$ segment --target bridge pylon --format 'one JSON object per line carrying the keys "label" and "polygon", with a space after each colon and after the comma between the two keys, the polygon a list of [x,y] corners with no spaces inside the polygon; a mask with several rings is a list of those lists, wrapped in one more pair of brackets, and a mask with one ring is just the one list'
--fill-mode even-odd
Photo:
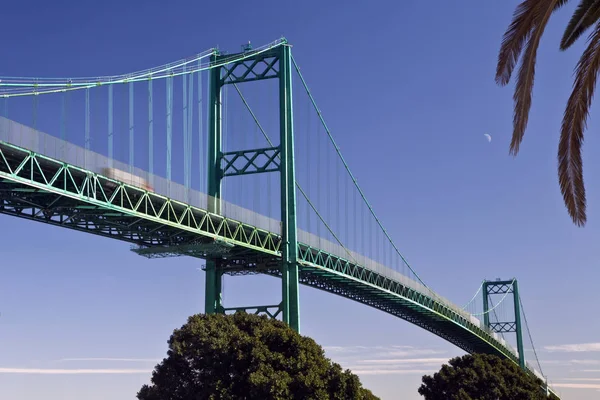
{"label": "bridge pylon", "polygon": [[[517,347],[519,355],[519,364],[522,369],[526,367],[522,333],[520,304],[517,278],[510,280],[503,280],[489,281],[485,280],[483,283],[483,301],[484,323],[486,327],[497,333],[516,333]],[[514,321],[504,321],[490,322],[489,312],[493,310],[489,306],[489,299],[491,295],[506,295],[512,293],[514,302]]]}
{"label": "bridge pylon", "polygon": [[[206,263],[205,312],[209,314],[231,311],[252,311],[256,313],[262,312],[274,318],[281,314],[283,321],[289,324],[295,331],[300,331],[297,224],[294,149],[291,46],[283,38],[283,44],[253,54],[250,47],[243,48],[243,53],[222,55],[216,49],[211,58],[212,67],[209,72],[208,167],[208,212],[220,214],[222,201],[221,184],[224,177],[262,173],[280,172],[281,208],[281,258],[278,262],[282,281],[282,302],[276,305],[225,308],[222,303],[222,277],[233,266],[241,267],[248,264],[273,266],[274,260],[251,260],[239,259],[235,260],[216,257],[208,257]],[[222,88],[226,85],[266,79],[279,79],[280,144],[277,146],[228,152],[223,152],[222,133]],[[253,160],[260,155],[267,156],[268,161],[259,168],[250,161],[242,168],[233,168],[233,160],[242,157],[248,160]],[[244,54],[244,61],[234,61],[239,58]]]}

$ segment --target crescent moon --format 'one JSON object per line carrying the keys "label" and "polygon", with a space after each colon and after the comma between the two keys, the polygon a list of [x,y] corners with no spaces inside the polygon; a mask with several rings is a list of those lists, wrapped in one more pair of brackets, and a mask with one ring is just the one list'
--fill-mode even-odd
{"label": "crescent moon", "polygon": [[491,135],[490,135],[486,133],[486,134],[483,135],[487,138],[488,142],[491,142],[492,138]]}

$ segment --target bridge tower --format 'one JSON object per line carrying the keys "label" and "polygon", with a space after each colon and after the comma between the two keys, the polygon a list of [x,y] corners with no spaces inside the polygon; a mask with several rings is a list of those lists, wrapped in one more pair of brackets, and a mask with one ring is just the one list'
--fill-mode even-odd
{"label": "bridge tower", "polygon": [[[252,51],[251,45],[244,46],[242,53],[225,55],[215,51],[211,59],[212,68],[209,73],[209,99],[208,154],[208,211],[219,214],[221,210],[221,182],[226,177],[251,174],[279,172],[281,197],[281,232],[282,236],[281,259],[277,261],[282,281],[282,302],[276,305],[225,308],[222,303],[222,277],[232,266],[257,265],[273,265],[275,260],[261,260],[208,258],[206,264],[205,310],[206,314],[253,310],[264,313],[274,318],[281,314],[283,321],[289,324],[295,331],[300,331],[298,260],[295,174],[292,94],[292,73],[291,46],[283,39],[284,44],[249,56]],[[279,79],[280,142],[278,146],[229,152],[223,152],[222,139],[222,88],[226,85],[267,79]],[[267,156],[268,161],[263,165],[258,167],[250,161],[242,168],[233,168],[232,159],[242,157],[251,161],[260,155]],[[234,61],[242,55],[247,57],[242,61]]]}
{"label": "bridge tower", "polygon": [[[525,359],[522,334],[521,317],[520,303],[519,299],[518,284],[516,279],[510,280],[483,281],[483,302],[484,324],[493,331],[497,333],[516,333],[517,347],[519,355],[519,363],[521,368],[525,370]],[[514,307],[514,321],[506,321],[490,322],[489,313],[490,312],[489,301],[491,295],[504,295],[513,293]]]}

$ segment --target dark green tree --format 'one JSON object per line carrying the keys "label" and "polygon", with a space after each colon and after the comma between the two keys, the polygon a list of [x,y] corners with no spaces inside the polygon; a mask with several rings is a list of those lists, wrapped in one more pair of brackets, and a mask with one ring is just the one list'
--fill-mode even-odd
{"label": "dark green tree", "polygon": [[496,356],[483,354],[476,354],[453,358],[432,376],[426,375],[422,378],[422,384],[417,391],[427,400],[530,400],[547,399],[542,387],[544,383],[539,379],[531,376],[526,373],[518,366],[506,359],[502,359]]}
{"label": "dark green tree", "polygon": [[[587,46],[582,53],[576,68],[573,89],[566,106],[563,118],[558,149],[558,168],[559,182],[565,205],[569,214],[576,225],[581,226],[586,223],[586,202],[581,151],[586,123],[596,84],[597,75],[600,69],[600,0],[580,0],[566,28],[560,43],[560,49],[564,51],[573,45],[587,30],[591,28]],[[509,83],[513,71],[522,53],[522,60],[517,76],[514,95],[513,134],[510,149],[511,154],[517,155],[527,125],[534,80],[537,51],[546,26],[552,14],[566,4],[570,0],[525,0],[517,6],[511,23],[504,34],[499,54],[495,81],[502,86]]]}
{"label": "dark green tree", "polygon": [[355,399],[373,400],[378,398],[369,391],[363,388],[357,376],[325,357],[323,349],[312,339],[300,335],[283,322],[245,313],[238,313],[233,315],[193,315],[180,329],[176,329],[168,341],[169,349],[166,358],[156,366],[152,376],[152,384],[143,386],[136,396],[140,400],[190,400],[219,399],[223,400],[260,399],[334,399],[338,400]]}

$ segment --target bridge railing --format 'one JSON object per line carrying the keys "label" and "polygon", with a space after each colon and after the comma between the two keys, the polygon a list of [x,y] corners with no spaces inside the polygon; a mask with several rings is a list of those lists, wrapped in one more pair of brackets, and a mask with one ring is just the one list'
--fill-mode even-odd
{"label": "bridge railing", "polygon": [[[114,168],[134,175],[147,181],[155,193],[198,208],[207,209],[209,198],[208,194],[186,187],[181,184],[144,170],[110,158],[4,117],[0,117],[0,140],[28,149],[38,154],[53,158],[94,173],[104,175],[105,168]],[[466,311],[415,280],[389,267],[338,244],[303,230],[298,230],[298,237],[300,242],[354,263],[400,283],[432,298],[443,304],[491,336],[518,358],[518,354],[514,348],[495,333],[483,325],[481,321]],[[281,235],[281,221],[263,215],[232,203],[222,200],[221,215],[246,223],[267,231]],[[529,370],[539,375],[536,370],[528,365]]]}
{"label": "bridge railing", "polygon": [[[104,176],[104,168],[114,168],[129,173],[146,181],[153,188],[153,192],[171,199],[203,209],[207,209],[209,195],[192,189],[181,184],[163,177],[108,157],[17,122],[0,116],[0,140],[28,149],[34,152]],[[221,200],[222,210],[221,214],[229,218],[244,222],[274,233],[281,234],[281,222],[226,201]]]}

